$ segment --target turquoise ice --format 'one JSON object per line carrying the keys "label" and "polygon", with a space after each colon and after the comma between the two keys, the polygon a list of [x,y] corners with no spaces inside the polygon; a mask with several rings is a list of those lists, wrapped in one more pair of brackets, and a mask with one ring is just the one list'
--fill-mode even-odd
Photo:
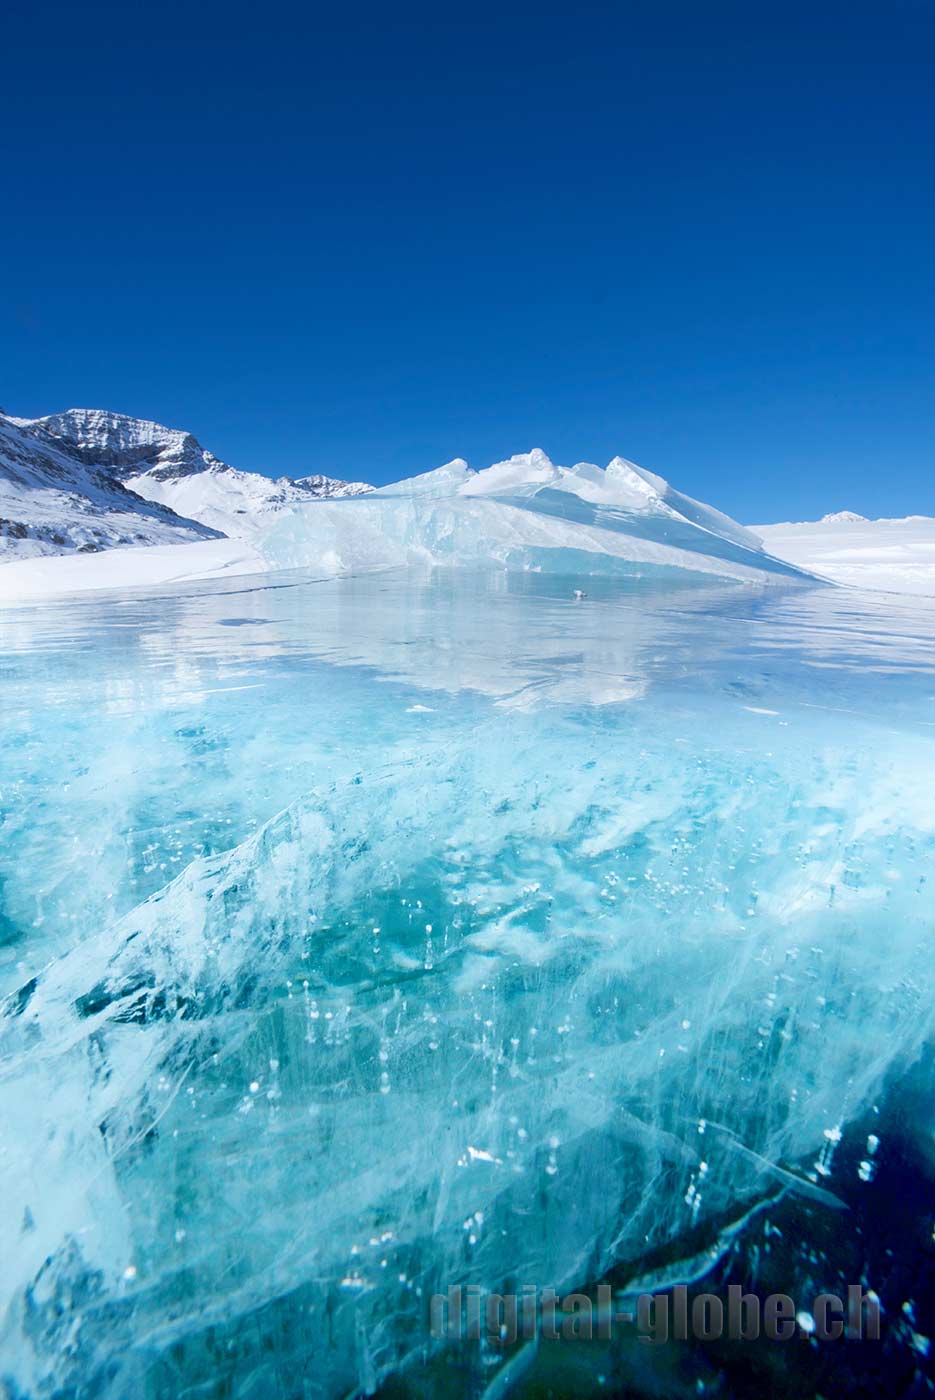
{"label": "turquoise ice", "polygon": [[0,613],[4,708],[0,742],[0,1122],[1,1373],[14,1396],[340,1395],[369,1391],[428,1346],[428,1296],[454,1282],[572,1287],[680,1237],[698,1220],[741,1212],[795,1162],[811,1186],[834,1195],[834,1136],[931,1037],[935,1012],[930,878],[935,850],[935,606],[817,586],[597,578],[591,575],[409,570],[321,582],[301,571]]}

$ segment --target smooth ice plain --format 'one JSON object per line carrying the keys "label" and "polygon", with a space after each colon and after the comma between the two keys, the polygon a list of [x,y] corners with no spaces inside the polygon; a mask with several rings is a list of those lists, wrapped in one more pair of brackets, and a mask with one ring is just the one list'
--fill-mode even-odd
{"label": "smooth ice plain", "polygon": [[0,736],[0,1195],[0,1372],[13,1396],[335,1396],[370,1392],[428,1351],[428,1296],[454,1283],[578,1286],[680,1237],[705,1216],[731,1220],[797,1170],[817,1201],[835,1194],[835,1135],[914,1059],[935,1028],[931,871],[935,846],[935,601],[887,598],[823,586],[406,570],[322,582],[299,570],[0,613],[5,708]]}

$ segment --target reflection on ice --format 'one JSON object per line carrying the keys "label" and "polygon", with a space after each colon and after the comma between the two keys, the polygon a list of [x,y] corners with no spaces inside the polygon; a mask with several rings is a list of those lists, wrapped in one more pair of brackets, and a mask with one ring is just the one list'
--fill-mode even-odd
{"label": "reflection on ice", "polygon": [[933,1030],[932,918],[925,887],[935,853],[933,619],[925,604],[864,599],[837,589],[665,588],[569,578],[380,576],[312,584],[300,574],[0,614],[6,709],[0,749],[4,846],[0,850],[2,1195],[2,1369],[25,1395],[69,1389],[171,1396],[212,1384],[238,1394],[286,1394],[311,1358],[322,1395],[369,1389],[427,1344],[427,1295],[453,1281],[498,1289],[510,1278],[570,1288],[668,1241],[775,1188],[786,1162],[811,1170],[814,1187],[834,1194],[834,1132],[873,1102],[890,1071],[912,1060]]}

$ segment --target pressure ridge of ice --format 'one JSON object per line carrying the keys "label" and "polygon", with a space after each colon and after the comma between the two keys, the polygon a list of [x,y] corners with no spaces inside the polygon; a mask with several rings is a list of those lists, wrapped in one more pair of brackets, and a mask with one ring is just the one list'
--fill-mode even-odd
{"label": "pressure ridge of ice", "polygon": [[313,567],[325,574],[419,564],[599,575],[703,576],[758,582],[803,577],[799,570],[766,554],[758,537],[718,511],[677,492],[661,478],[617,456],[605,469],[584,462],[569,468],[554,465],[540,449],[474,472],[459,458],[435,470],[351,500],[317,502],[285,513],[266,531],[258,546],[274,567]]}

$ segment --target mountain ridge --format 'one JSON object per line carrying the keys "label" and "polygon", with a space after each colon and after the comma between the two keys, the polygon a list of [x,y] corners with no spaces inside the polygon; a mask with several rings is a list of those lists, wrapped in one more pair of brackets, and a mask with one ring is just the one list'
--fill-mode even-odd
{"label": "mountain ridge", "polygon": [[367,483],[348,483],[319,474],[273,478],[231,467],[201,445],[192,433],[102,409],[72,409],[32,419],[0,413],[0,560],[133,545],[149,545],[250,535],[278,512],[309,501],[361,494],[373,490]]}
{"label": "mountain ridge", "polygon": [[142,500],[111,473],[86,461],[37,422],[1,416],[0,421],[0,559],[23,558],[70,552],[90,552],[119,546],[182,543],[219,538],[218,530],[178,515],[170,506]]}

